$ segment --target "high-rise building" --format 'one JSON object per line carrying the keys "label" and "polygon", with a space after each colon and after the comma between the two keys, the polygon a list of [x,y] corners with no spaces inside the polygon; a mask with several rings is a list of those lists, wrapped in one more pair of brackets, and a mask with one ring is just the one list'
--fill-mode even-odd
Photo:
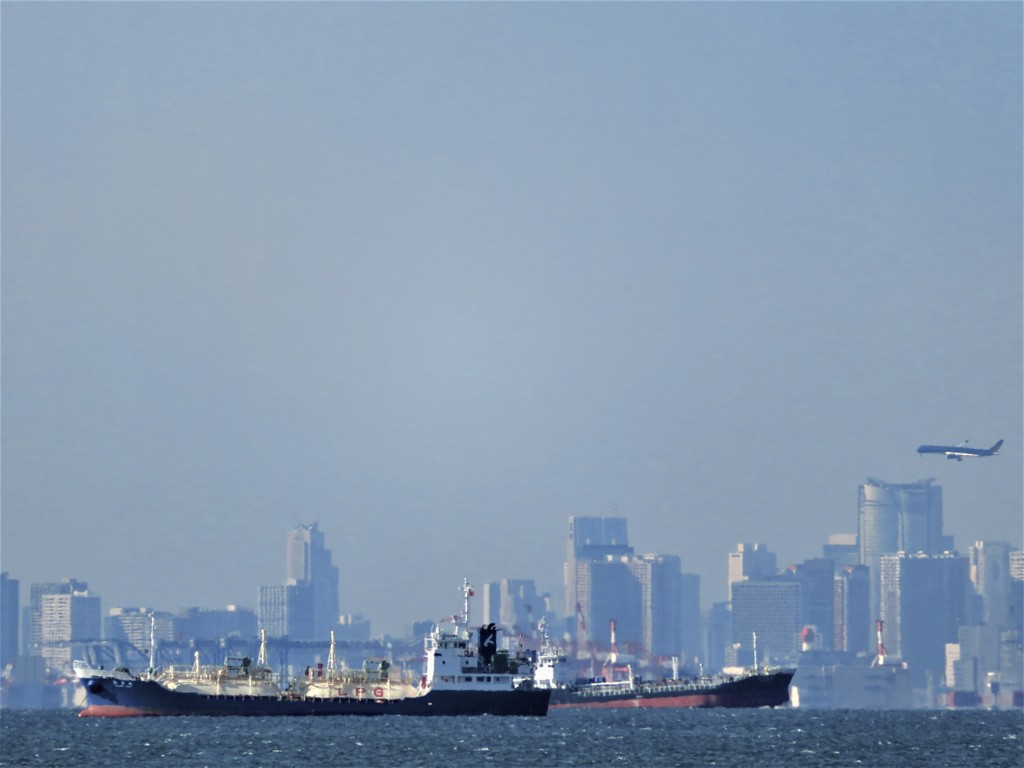
{"label": "high-rise building", "polygon": [[792,576],[801,584],[801,615],[800,622],[803,627],[814,627],[817,649],[831,652],[834,648],[835,598],[835,565],[832,560],[823,558],[814,558],[792,567]]}
{"label": "high-rise building", "polygon": [[681,655],[683,597],[681,561],[677,555],[646,554],[627,558],[626,564],[632,576],[640,585],[640,645],[644,656],[667,659]]}
{"label": "high-rise building", "polygon": [[867,565],[843,565],[834,579],[834,650],[854,654],[869,654],[872,649],[869,643],[870,631],[875,627],[870,617],[869,594],[869,579]]}
{"label": "high-rise building", "polygon": [[780,578],[769,580],[748,580],[734,583],[732,597],[732,642],[738,649],[753,651],[755,633],[759,664],[769,662],[785,662],[794,658],[797,649],[801,615],[801,584],[794,579]]}
{"label": "high-rise building", "polygon": [[681,657],[686,664],[695,667],[706,658],[703,624],[701,617],[701,605],[700,596],[701,578],[699,574],[683,572],[681,576],[681,592],[682,598],[681,621]]}
{"label": "high-rise building", "polygon": [[0,577],[0,671],[17,657],[19,649],[19,618],[20,611],[19,580],[11,578],[7,572],[1,572]]}
{"label": "high-rise building", "polygon": [[332,564],[331,553],[325,546],[323,533],[318,529],[318,522],[308,525],[299,524],[287,535],[287,564],[286,585],[308,584],[312,587],[313,613],[312,638],[326,638],[338,622],[339,614],[339,573],[337,567]]}
{"label": "high-rise building", "polygon": [[602,561],[608,556],[619,557],[633,554],[633,549],[628,543],[626,517],[568,517],[567,559],[564,565],[564,580],[566,599],[566,616],[578,616],[580,606],[579,593],[579,586],[582,575],[580,564],[589,561]]}
{"label": "high-rise building", "polygon": [[47,665],[53,670],[70,671],[72,656],[76,652],[73,643],[102,640],[101,603],[99,596],[90,595],[85,582],[65,582],[82,588],[56,592],[44,592],[39,595],[40,606],[39,615],[40,642],[39,652],[46,660]]}
{"label": "high-rise building", "polygon": [[770,580],[777,574],[777,559],[775,554],[759,543],[738,543],[737,551],[729,554],[728,571],[729,596],[731,601],[733,584],[749,580]]}
{"label": "high-rise building", "polygon": [[642,604],[642,585],[634,576],[630,568],[631,555],[616,556],[608,555],[602,559],[578,560],[578,601],[580,608],[580,631],[585,627],[585,633],[580,634],[578,642],[605,652],[610,649],[611,637],[611,622],[615,622],[618,649],[624,653],[639,655],[643,653]]}
{"label": "high-rise building", "polygon": [[859,488],[859,529],[860,563],[869,567],[869,593],[871,614],[876,620],[880,613],[880,562],[883,555],[899,552],[938,554],[953,549],[952,539],[943,534],[942,487],[933,484],[934,478],[903,484],[886,483],[869,477]]}
{"label": "high-rise building", "polygon": [[1010,598],[1012,580],[1010,572],[1010,557],[1013,547],[1005,541],[978,541],[969,547],[968,554],[970,579],[977,593],[982,598],[982,610],[981,621],[997,630],[1009,626]]}
{"label": "high-rise building", "polygon": [[36,583],[30,586],[29,622],[28,645],[26,652],[33,655],[39,655],[42,642],[42,627],[43,597],[48,594],[67,594],[78,593],[83,594],[88,592],[88,583],[70,579],[65,579],[60,582]]}
{"label": "high-rise building", "polygon": [[881,556],[881,617],[885,624],[886,647],[890,654],[900,657],[908,663],[915,687],[924,687],[930,679],[934,685],[939,685],[945,670],[945,644],[958,642],[958,627],[969,625],[968,617],[971,589],[968,573],[968,558],[952,553],[934,555],[901,552]]}
{"label": "high-rise building", "polygon": [[259,587],[259,625],[271,638],[281,638],[286,637],[292,640],[309,640],[316,639],[313,629],[313,587],[308,583],[304,582],[299,584],[263,586]]}

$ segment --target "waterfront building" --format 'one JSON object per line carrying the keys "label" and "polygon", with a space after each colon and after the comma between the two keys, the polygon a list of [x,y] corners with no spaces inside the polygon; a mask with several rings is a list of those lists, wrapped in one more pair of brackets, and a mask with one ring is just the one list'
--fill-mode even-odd
{"label": "waterfront building", "polygon": [[729,597],[731,602],[733,585],[748,580],[768,580],[773,578],[778,572],[776,555],[760,543],[738,543],[737,551],[729,554],[728,567],[728,575]]}
{"label": "waterfront building", "polygon": [[308,584],[312,587],[313,623],[311,634],[313,638],[326,638],[338,622],[339,614],[339,570],[332,562],[331,552],[326,547],[323,533],[319,530],[317,521],[309,525],[300,524],[287,534],[286,585]]}
{"label": "waterfront building", "polygon": [[881,556],[881,617],[884,622],[888,652],[908,663],[915,688],[922,688],[929,684],[940,685],[945,671],[945,643],[958,643],[958,628],[970,625],[969,617],[971,588],[968,576],[968,559],[955,553],[937,555],[900,552]]}
{"label": "waterfront building", "polygon": [[10,577],[8,572],[1,572],[0,577],[0,672],[19,655],[19,644],[20,596],[19,592],[20,584],[19,580]]}

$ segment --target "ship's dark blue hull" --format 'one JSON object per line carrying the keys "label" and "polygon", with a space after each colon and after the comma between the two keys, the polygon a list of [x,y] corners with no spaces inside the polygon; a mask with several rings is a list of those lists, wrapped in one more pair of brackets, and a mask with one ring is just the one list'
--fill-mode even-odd
{"label": "ship's dark blue hull", "polygon": [[154,681],[93,677],[80,680],[86,691],[87,705],[79,714],[83,717],[178,716],[317,716],[350,715],[369,716],[384,715],[440,716],[491,715],[514,716],[544,716],[547,712],[551,691],[535,689],[520,689],[502,692],[433,690],[422,696],[393,700],[380,699],[320,698],[293,696],[286,693],[277,696],[211,695],[170,690]]}
{"label": "ship's dark blue hull", "polygon": [[754,675],[711,683],[671,681],[640,684],[631,688],[610,686],[599,684],[554,690],[550,705],[554,708],[578,707],[591,708],[703,708],[718,707],[747,708],[783,706],[789,702],[789,685],[794,673],[789,670],[774,673]]}

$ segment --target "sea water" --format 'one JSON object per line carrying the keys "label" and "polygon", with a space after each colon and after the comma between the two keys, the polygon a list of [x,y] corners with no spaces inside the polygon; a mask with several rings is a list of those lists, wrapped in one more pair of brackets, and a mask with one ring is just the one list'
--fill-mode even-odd
{"label": "sea water", "polygon": [[795,709],[707,710],[655,710],[553,710],[544,718],[463,717],[459,718],[373,717],[273,718],[209,718],[195,717],[83,719],[68,711],[4,711],[0,716],[0,766],[37,766],[107,768],[151,766],[287,766],[291,768],[341,766],[703,766],[728,768],[825,766],[991,768],[1020,768],[1024,763],[1024,711],[820,711]]}

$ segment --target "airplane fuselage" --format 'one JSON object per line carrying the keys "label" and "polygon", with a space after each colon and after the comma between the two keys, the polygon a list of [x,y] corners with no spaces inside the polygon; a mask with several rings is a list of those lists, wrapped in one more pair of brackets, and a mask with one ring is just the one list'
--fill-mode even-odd
{"label": "airplane fuselage", "polygon": [[947,459],[961,461],[965,458],[982,457],[997,455],[1004,440],[1000,440],[989,449],[968,447],[966,443],[956,446],[930,445],[922,445],[917,448],[917,452],[922,455],[927,454],[945,454]]}

